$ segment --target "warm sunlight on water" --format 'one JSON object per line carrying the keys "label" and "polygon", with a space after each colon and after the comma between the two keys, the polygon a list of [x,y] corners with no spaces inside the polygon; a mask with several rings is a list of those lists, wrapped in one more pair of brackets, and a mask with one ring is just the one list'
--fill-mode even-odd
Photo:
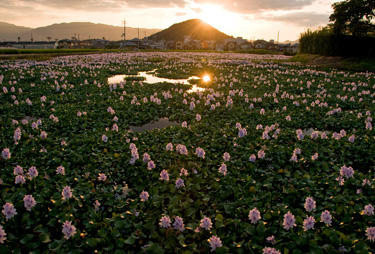
{"label": "warm sunlight on water", "polygon": [[203,92],[207,89],[206,88],[198,87],[197,85],[193,85],[191,89],[187,90],[187,93],[202,92]]}
{"label": "warm sunlight on water", "polygon": [[206,74],[202,77],[202,81],[205,83],[207,83],[211,81],[211,79],[210,75]]}
{"label": "warm sunlight on water", "polygon": [[143,82],[151,84],[167,82],[167,83],[180,84],[190,85],[189,80],[199,80],[200,78],[196,76],[192,76],[186,79],[173,79],[157,77],[154,73],[156,70],[151,71],[153,72],[139,72],[137,76],[133,75],[116,75],[108,78],[108,83],[109,85],[114,84],[119,84],[120,82],[124,82],[126,77],[143,77],[144,81]]}
{"label": "warm sunlight on water", "polygon": [[[192,76],[186,79],[175,79],[161,78],[154,75],[155,70],[151,71],[153,72],[139,72],[137,76],[131,75],[115,75],[111,77],[108,78],[108,83],[109,85],[118,84],[122,82],[125,82],[125,78],[128,77],[144,77],[145,79],[143,82],[151,84],[161,83],[166,82],[176,84],[180,84],[191,85],[189,82],[191,80],[202,80],[203,83],[208,83],[211,81],[211,77],[209,74],[205,74],[201,77],[196,76]],[[196,85],[192,85],[192,87],[188,90],[186,91],[187,93],[202,92],[206,90],[206,88],[203,88]]]}

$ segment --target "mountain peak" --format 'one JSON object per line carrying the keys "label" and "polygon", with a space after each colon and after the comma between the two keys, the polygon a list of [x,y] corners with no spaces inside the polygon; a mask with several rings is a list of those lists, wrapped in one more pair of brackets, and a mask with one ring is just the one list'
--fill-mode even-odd
{"label": "mountain peak", "polygon": [[157,33],[149,37],[152,40],[180,41],[184,40],[185,36],[190,36],[191,39],[196,40],[211,40],[220,41],[231,37],[223,33],[200,19],[191,19],[178,23],[174,24],[168,28]]}

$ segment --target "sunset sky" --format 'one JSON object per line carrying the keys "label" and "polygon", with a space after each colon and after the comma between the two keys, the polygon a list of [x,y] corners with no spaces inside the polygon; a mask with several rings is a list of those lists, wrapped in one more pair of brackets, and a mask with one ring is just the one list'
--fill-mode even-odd
{"label": "sunset sky", "polygon": [[276,39],[278,31],[280,31],[280,41],[291,40],[296,40],[301,32],[308,28],[315,28],[328,24],[328,18],[332,10],[331,5],[339,0],[203,0],[81,0],[0,0],[0,21],[7,22],[17,25],[31,27],[45,26],[56,23],[79,21],[85,21],[121,26],[123,18],[127,20],[127,26],[135,27],[164,29],[175,23],[194,18],[200,18],[222,31],[235,37],[240,36],[247,39]]}

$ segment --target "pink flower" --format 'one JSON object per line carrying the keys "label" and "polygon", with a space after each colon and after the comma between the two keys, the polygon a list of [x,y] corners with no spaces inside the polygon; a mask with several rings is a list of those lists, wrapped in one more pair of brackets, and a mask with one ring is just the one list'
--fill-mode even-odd
{"label": "pink flower", "polygon": [[327,225],[327,226],[331,226],[332,221],[332,217],[329,211],[328,210],[324,210],[326,211],[322,212],[321,217],[321,221]]}
{"label": "pink flower", "polygon": [[160,178],[159,179],[163,181],[169,181],[169,175],[167,170],[163,169],[160,174]]}
{"label": "pink flower", "polygon": [[72,192],[70,187],[69,186],[65,186],[62,192],[62,198],[63,200],[67,200],[71,198],[72,196]]}
{"label": "pink flower", "polygon": [[314,217],[310,216],[308,218],[304,219],[303,224],[304,231],[306,231],[310,229],[313,229],[314,227],[315,221]]}
{"label": "pink flower", "polygon": [[169,151],[173,151],[173,144],[172,143],[168,143],[166,146],[166,150]]}
{"label": "pink flower", "polygon": [[28,175],[29,175],[31,179],[36,177],[38,176],[38,172],[35,166],[31,166],[33,167],[30,167],[28,171]]}
{"label": "pink flower", "polygon": [[271,236],[270,236],[266,238],[267,242],[268,242],[274,245],[276,243],[275,238],[272,234]]}
{"label": "pink flower", "polygon": [[151,159],[150,155],[148,153],[144,153],[143,156],[143,162],[148,163]]}
{"label": "pink flower", "polygon": [[4,148],[2,151],[2,157],[5,161],[6,160],[11,158],[11,154],[9,148]]}
{"label": "pink flower", "polygon": [[100,203],[97,199],[96,201],[95,199],[94,206],[95,211],[99,211],[99,208],[101,204]]}
{"label": "pink flower", "polygon": [[65,168],[63,166],[59,166],[58,168],[57,166],[56,173],[61,175],[65,175]]}
{"label": "pink flower", "polygon": [[297,139],[299,140],[303,140],[304,139],[304,135],[302,130],[301,129],[297,129],[299,130],[296,130]]}
{"label": "pink flower", "polygon": [[99,173],[98,178],[99,181],[105,182],[107,178],[107,176],[103,173]]}
{"label": "pink flower", "polygon": [[201,119],[201,115],[200,114],[196,114],[196,121],[200,121]]}
{"label": "pink flower", "polygon": [[340,171],[340,175],[345,177],[348,178],[353,177],[354,173],[354,169],[352,167],[348,167],[344,165],[344,166],[341,167]]}
{"label": "pink flower", "polygon": [[169,228],[171,225],[171,220],[169,216],[164,216],[160,219],[159,224],[159,226],[162,228]]}
{"label": "pink flower", "polygon": [[140,195],[141,202],[147,201],[149,197],[149,193],[146,191],[142,191]]}
{"label": "pink flower", "polygon": [[188,176],[188,172],[185,168],[181,168],[180,172],[180,176]]}
{"label": "pink flower", "polygon": [[177,216],[176,215],[175,220],[173,224],[174,229],[179,231],[182,232],[185,230],[184,225],[183,219],[181,217]]}
{"label": "pink flower", "polygon": [[176,147],[176,151],[181,154],[184,155],[188,155],[188,152],[186,146],[181,144],[178,144]]}
{"label": "pink flower", "polygon": [[316,201],[311,197],[307,197],[304,204],[304,207],[306,211],[310,212],[316,208]]}
{"label": "pink flower", "polygon": [[363,212],[364,214],[370,216],[370,215],[374,215],[374,207],[370,204],[369,204],[365,206]]}
{"label": "pink flower", "polygon": [[104,134],[102,136],[102,141],[106,143],[108,141],[108,137]]}
{"label": "pink flower", "polygon": [[229,161],[230,159],[230,154],[226,152],[223,154],[223,157],[224,161]]}
{"label": "pink flower", "polygon": [[184,182],[184,180],[180,178],[179,177],[176,181],[176,188],[178,189],[184,187],[185,187]]}
{"label": "pink flower", "polygon": [[62,233],[64,234],[64,238],[68,240],[68,239],[76,234],[76,227],[69,221],[65,221],[63,225]]}
{"label": "pink flower", "polygon": [[260,159],[263,159],[265,156],[265,152],[263,150],[259,150],[257,156],[258,154],[258,158]]}
{"label": "pink flower", "polygon": [[256,155],[255,154],[251,154],[249,158],[249,161],[254,162],[256,161]]}
{"label": "pink flower", "polygon": [[13,174],[16,175],[23,175],[23,168],[21,166],[17,165],[18,166],[14,167]]}
{"label": "pink flower", "polygon": [[369,185],[367,186],[371,186],[371,184],[370,180],[366,179],[363,179],[362,186]]}
{"label": "pink flower", "polygon": [[154,161],[150,160],[148,163],[147,168],[149,170],[151,170],[155,168],[156,167]]}
{"label": "pink flower", "polygon": [[295,222],[295,218],[293,214],[289,211],[284,215],[284,219],[283,224],[284,229],[288,230],[296,226]]}
{"label": "pink flower", "polygon": [[24,203],[24,207],[25,207],[27,211],[31,211],[31,210],[36,204],[36,202],[32,195],[25,195],[23,199]]}
{"label": "pink flower", "polygon": [[370,240],[371,242],[375,241],[375,227],[370,227],[366,229],[366,235],[369,241]]}
{"label": "pink flower", "polygon": [[311,159],[314,161],[317,160],[319,155],[317,154],[319,153],[314,153],[316,154],[312,155]]}
{"label": "pink flower", "polygon": [[115,114],[115,110],[114,110],[110,107],[108,107],[107,110],[107,112],[113,115]]}
{"label": "pink flower", "polygon": [[218,248],[222,247],[222,242],[220,238],[216,236],[213,235],[213,237],[212,235],[208,241],[210,245],[211,249],[211,252],[215,251],[217,247]]}
{"label": "pink flower", "polygon": [[263,254],[281,254],[281,252],[274,248],[269,247],[265,247],[264,249],[263,247]]}
{"label": "pink flower", "polygon": [[354,143],[355,139],[355,135],[353,135],[355,134],[351,135],[348,139],[349,142]]}
{"label": "pink flower", "polygon": [[187,122],[185,121],[183,121],[181,125],[183,128],[187,128]]}
{"label": "pink flower", "polygon": [[202,148],[198,147],[197,149],[196,147],[196,155],[200,158],[204,159],[205,157],[205,152]]}
{"label": "pink flower", "polygon": [[249,213],[248,217],[252,224],[256,224],[261,218],[259,210],[257,208],[253,208],[255,209],[252,209]]}
{"label": "pink flower", "polygon": [[298,159],[296,154],[294,153],[293,152],[291,159],[290,157],[290,161],[297,162],[298,162]]}
{"label": "pink flower", "polygon": [[317,139],[319,135],[319,132],[317,131],[313,131],[311,134],[311,138],[313,139]]}
{"label": "pink flower", "polygon": [[192,110],[195,108],[195,103],[192,101],[190,104],[190,105],[189,109]]}
{"label": "pink flower", "polygon": [[224,177],[227,173],[227,167],[225,163],[222,163],[218,170],[219,172],[220,173],[224,175]]}
{"label": "pink flower", "polygon": [[117,124],[115,122],[112,127],[112,131],[118,132],[119,129]]}
{"label": "pink flower", "polygon": [[19,127],[14,131],[14,136],[13,136],[15,144],[18,144],[18,142],[21,138],[22,135],[21,130]]}
{"label": "pink flower", "polygon": [[22,175],[17,175],[15,178],[15,184],[24,184],[26,181],[24,176]]}
{"label": "pink flower", "polygon": [[205,216],[202,220],[201,218],[200,225],[200,226],[202,229],[209,230],[212,228],[212,223],[211,219]]}
{"label": "pink flower", "polygon": [[246,128],[240,128],[238,132],[238,137],[241,138],[247,135],[247,131]]}
{"label": "pink flower", "polygon": [[0,224],[0,243],[5,243],[3,242],[7,239],[6,236],[7,235],[2,226]]}
{"label": "pink flower", "polygon": [[6,220],[8,220],[12,218],[17,214],[16,210],[13,205],[12,203],[7,202],[3,207],[2,214],[3,212],[3,214],[6,218]]}
{"label": "pink flower", "polygon": [[47,134],[45,131],[41,131],[40,137],[42,138],[40,139],[46,139],[48,135]]}

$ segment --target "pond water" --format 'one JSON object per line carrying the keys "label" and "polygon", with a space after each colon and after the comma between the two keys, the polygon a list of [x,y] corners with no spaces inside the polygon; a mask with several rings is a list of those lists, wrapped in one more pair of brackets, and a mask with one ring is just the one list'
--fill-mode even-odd
{"label": "pond water", "polygon": [[173,122],[171,121],[167,118],[161,118],[156,121],[153,121],[149,123],[145,124],[141,126],[129,126],[130,131],[135,132],[139,132],[150,131],[150,130],[166,128],[166,127],[180,125],[176,122]]}
{"label": "pond water", "polygon": [[[192,76],[186,79],[176,79],[162,78],[155,76],[155,71],[157,70],[154,70],[150,72],[139,72],[138,75],[116,75],[109,77],[107,81],[109,85],[118,84],[122,82],[125,82],[126,77],[143,77],[145,83],[153,84],[166,82],[169,83],[178,84],[191,85],[189,82],[191,80],[200,80],[201,78],[197,76]],[[199,87],[196,85],[192,85],[192,88],[186,91],[189,93],[198,92],[202,92],[206,90],[206,88]]]}
{"label": "pond water", "polygon": [[109,77],[107,80],[108,84],[110,85],[117,84],[121,84],[119,83],[124,82],[125,78],[129,75],[116,75]]}

